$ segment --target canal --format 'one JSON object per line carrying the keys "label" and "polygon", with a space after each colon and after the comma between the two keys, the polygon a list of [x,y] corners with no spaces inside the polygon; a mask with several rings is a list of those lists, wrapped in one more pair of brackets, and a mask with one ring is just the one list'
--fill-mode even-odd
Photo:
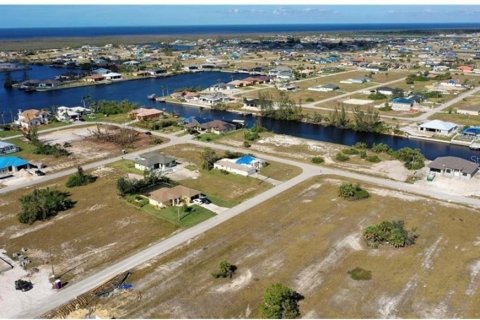
{"label": "canal", "polygon": [[[245,116],[225,111],[212,110],[167,103],[156,103],[147,99],[147,95],[154,93],[160,95],[162,91],[172,93],[177,89],[190,87],[201,88],[206,88],[218,82],[226,82],[244,78],[249,75],[238,73],[210,72],[198,72],[163,78],[127,81],[110,85],[91,86],[43,92],[28,93],[18,90],[8,90],[0,87],[0,112],[4,112],[5,120],[16,115],[18,109],[41,108],[56,105],[74,106],[81,105],[82,97],[89,96],[94,100],[121,100],[125,99],[147,107],[152,107],[175,113],[181,116],[199,116],[230,121],[234,119],[244,119],[247,126],[253,125],[257,119],[251,116]],[[434,159],[439,156],[455,156],[474,161],[480,160],[480,152],[471,150],[467,147],[437,142],[410,139],[381,134],[356,132],[352,130],[340,129],[299,122],[283,121],[265,118],[261,120],[264,127],[276,133],[346,145],[352,145],[359,141],[365,142],[370,145],[374,143],[384,143],[396,150],[403,147],[420,148],[427,159]],[[11,77],[16,80],[29,79],[50,79],[57,75],[65,73],[68,69],[58,69],[45,66],[32,66],[32,70],[11,72]],[[4,72],[0,77],[3,81],[7,77]]]}

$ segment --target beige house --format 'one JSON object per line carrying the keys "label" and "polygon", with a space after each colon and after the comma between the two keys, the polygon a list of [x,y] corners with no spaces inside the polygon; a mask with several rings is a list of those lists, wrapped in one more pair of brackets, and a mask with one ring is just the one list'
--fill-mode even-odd
{"label": "beige house", "polygon": [[172,188],[168,188],[164,187],[151,192],[148,198],[151,205],[161,208],[171,205],[172,206],[176,206],[185,204],[189,205],[193,199],[197,198],[201,195],[200,191],[183,186],[179,185]]}
{"label": "beige house", "polygon": [[18,122],[20,126],[24,129],[29,129],[34,126],[38,126],[49,122],[49,117],[50,113],[48,111],[35,109],[30,109],[23,111],[19,110],[18,117]]}

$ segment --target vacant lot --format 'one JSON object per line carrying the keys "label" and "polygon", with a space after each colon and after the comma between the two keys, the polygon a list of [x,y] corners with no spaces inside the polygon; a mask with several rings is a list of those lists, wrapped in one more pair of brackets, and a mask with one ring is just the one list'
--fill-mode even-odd
{"label": "vacant lot", "polygon": [[[480,251],[478,233],[480,222],[475,211],[373,186],[367,186],[371,194],[371,199],[350,202],[340,199],[337,194],[340,181],[333,177],[312,179],[237,217],[208,232],[194,241],[135,270],[129,281],[135,286],[130,294],[117,295],[103,300],[103,306],[117,317],[140,318],[260,318],[258,309],[264,290],[272,283],[281,282],[303,294],[306,298],[300,303],[302,315],[308,318],[442,318],[458,317],[475,318],[480,316],[479,297]],[[372,249],[367,247],[360,235],[366,226],[387,220],[404,220],[408,229],[415,228],[418,238],[412,247],[396,249],[387,247]],[[233,279],[214,279],[210,273],[217,270],[219,262],[225,259],[239,267]],[[372,280],[354,281],[347,272],[358,267],[371,271]]]}
{"label": "vacant lot", "polygon": [[436,113],[429,118],[432,119],[438,119],[440,120],[453,122],[460,125],[469,126],[479,126],[480,124],[480,115],[468,115],[452,113],[451,114],[447,112],[444,112],[440,113]]}
{"label": "vacant lot", "polygon": [[[153,137],[139,133],[134,142],[124,147],[116,143],[105,141],[99,141],[93,137],[93,132],[97,130],[97,126],[92,125],[65,129],[38,135],[39,139],[44,142],[50,144],[59,144],[72,153],[68,156],[57,157],[50,155],[34,154],[35,147],[24,137],[10,139],[9,142],[13,143],[20,147],[21,151],[14,154],[28,160],[34,164],[41,163],[47,167],[47,171],[55,171],[114,156],[118,156],[122,154],[122,149],[131,150],[136,150],[152,146],[155,142]],[[111,132],[116,132],[121,129],[117,127],[103,125],[99,127],[104,131],[108,129]]]}
{"label": "vacant lot", "polygon": [[118,174],[114,169],[106,168],[94,172],[99,177],[95,183],[86,186],[69,189],[65,188],[65,178],[54,181],[40,187],[48,186],[71,192],[71,197],[76,203],[74,208],[58,214],[55,218],[44,222],[37,222],[32,225],[19,224],[16,216],[20,209],[18,198],[30,190],[21,190],[2,195],[0,202],[0,248],[6,249],[9,254],[19,251],[23,247],[29,248],[27,253],[34,265],[43,265],[49,262],[49,251],[51,250],[56,273],[61,274],[65,282],[82,277],[96,268],[109,263],[131,252],[167,236],[177,229],[175,225],[141,211],[117,196],[116,181]]}

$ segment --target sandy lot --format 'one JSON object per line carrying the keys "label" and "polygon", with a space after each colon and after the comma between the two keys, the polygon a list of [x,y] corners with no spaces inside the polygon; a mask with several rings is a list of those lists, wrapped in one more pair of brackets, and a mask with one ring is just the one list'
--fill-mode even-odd
{"label": "sandy lot", "polygon": [[[448,318],[475,318],[480,316],[478,301],[480,297],[480,238],[477,231],[480,225],[476,212],[472,210],[374,186],[365,186],[371,193],[371,199],[359,201],[347,201],[337,198],[338,186],[342,181],[335,177],[312,179],[212,230],[177,250],[137,268],[130,279],[135,291],[141,293],[141,297],[114,296],[103,300],[100,305],[118,317],[189,318],[260,318],[258,309],[264,290],[272,283],[281,282],[298,291],[306,297],[300,304],[303,317],[332,318],[420,318],[425,317]],[[405,220],[407,228],[416,228],[418,238],[413,246],[400,249],[385,247],[373,249],[367,247],[361,237],[362,230],[367,226],[388,219]],[[239,267],[233,279],[214,279],[210,274],[224,258]],[[372,272],[372,280],[355,282],[347,273],[355,267],[361,267]]]}
{"label": "sandy lot", "polygon": [[[44,298],[55,293],[49,281],[49,277],[51,273],[50,268],[46,267],[39,268],[39,271],[34,273],[26,271],[13,261],[7,257],[4,253],[0,253],[0,257],[7,260],[14,265],[14,268],[6,272],[0,273],[0,318],[9,318],[17,314],[19,309],[25,308],[31,304],[34,301],[40,298]],[[25,292],[15,290],[14,282],[19,279],[31,281],[34,287],[29,291]]]}

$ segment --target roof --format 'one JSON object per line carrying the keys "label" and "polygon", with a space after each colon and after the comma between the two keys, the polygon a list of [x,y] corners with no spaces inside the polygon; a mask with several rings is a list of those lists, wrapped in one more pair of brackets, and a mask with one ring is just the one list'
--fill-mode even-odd
{"label": "roof", "polygon": [[438,157],[428,165],[429,168],[438,169],[438,170],[447,169],[451,169],[458,170],[464,173],[471,174],[475,173],[478,169],[478,165],[476,163],[457,157],[448,156],[444,157]]}
{"label": "roof", "polygon": [[145,117],[143,116],[159,115],[163,113],[161,110],[155,109],[142,108],[138,108],[134,110],[129,112],[129,114],[132,114],[138,116]]}
{"label": "roof", "polygon": [[14,156],[1,156],[0,159],[0,170],[5,169],[11,167],[16,167],[23,166],[29,164],[29,162],[22,158]]}
{"label": "roof", "polygon": [[4,148],[7,147],[12,146],[16,147],[16,145],[14,144],[2,141],[0,141],[0,148]]}
{"label": "roof", "polygon": [[451,131],[450,130],[455,128],[458,127],[455,123],[438,120],[433,120],[424,123],[419,126],[422,128],[427,128],[440,130],[444,131],[443,130]]}
{"label": "roof", "polygon": [[253,168],[244,164],[239,164],[233,161],[226,159],[221,159],[216,162],[216,164],[221,165],[221,166],[246,172],[251,172],[251,171]]}
{"label": "roof", "polygon": [[134,161],[136,163],[145,166],[149,167],[153,165],[158,163],[161,164],[168,164],[176,160],[174,157],[166,155],[162,153],[159,153],[155,151],[150,152],[139,155],[136,159],[135,157]]}
{"label": "roof", "polygon": [[201,194],[201,192],[197,190],[193,189],[180,185],[179,185],[172,188],[168,188],[164,187],[151,192],[149,196],[150,199],[163,203],[180,198],[185,197],[191,198]]}
{"label": "roof", "polygon": [[383,86],[384,87],[379,87],[375,90],[380,91],[392,91],[393,93],[394,89],[389,87]]}
{"label": "roof", "polygon": [[220,120],[212,120],[212,121],[201,124],[200,127],[206,129],[215,129],[219,131],[222,131],[236,128],[236,126],[234,124]]}
{"label": "roof", "polygon": [[415,101],[413,99],[407,98],[399,98],[401,97],[393,99],[392,98],[392,102],[395,103],[404,104],[408,104],[410,105],[414,103]]}
{"label": "roof", "polygon": [[30,109],[23,111],[20,115],[26,119],[30,120],[35,118],[39,116],[40,114],[40,110],[36,109]]}

